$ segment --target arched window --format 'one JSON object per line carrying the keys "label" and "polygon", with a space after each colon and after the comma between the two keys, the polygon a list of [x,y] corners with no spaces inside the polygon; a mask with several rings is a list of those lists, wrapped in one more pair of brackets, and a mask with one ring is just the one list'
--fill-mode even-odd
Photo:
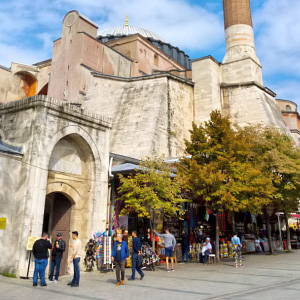
{"label": "arched window", "polygon": [[292,111],[291,107],[289,106],[291,105],[286,105],[286,111],[288,112]]}

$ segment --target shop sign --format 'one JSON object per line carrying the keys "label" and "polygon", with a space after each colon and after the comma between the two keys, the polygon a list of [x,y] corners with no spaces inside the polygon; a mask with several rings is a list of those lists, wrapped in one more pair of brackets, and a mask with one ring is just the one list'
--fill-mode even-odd
{"label": "shop sign", "polygon": [[6,229],[6,220],[8,219],[4,218],[0,218],[0,229]]}

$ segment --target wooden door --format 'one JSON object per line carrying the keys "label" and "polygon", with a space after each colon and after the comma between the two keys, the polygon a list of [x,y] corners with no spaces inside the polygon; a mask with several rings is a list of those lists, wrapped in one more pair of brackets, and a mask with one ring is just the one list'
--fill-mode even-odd
{"label": "wooden door", "polygon": [[52,224],[52,241],[55,241],[57,234],[60,233],[62,234],[62,239],[66,242],[66,247],[61,263],[60,271],[60,275],[64,275],[67,273],[68,259],[69,242],[70,234],[70,226],[71,210],[71,206],[72,206],[70,202],[63,194],[59,193],[55,193],[54,198]]}

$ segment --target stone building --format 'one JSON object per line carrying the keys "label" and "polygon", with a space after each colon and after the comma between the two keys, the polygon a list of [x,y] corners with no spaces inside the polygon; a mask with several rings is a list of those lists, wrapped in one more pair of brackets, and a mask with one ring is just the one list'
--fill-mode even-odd
{"label": "stone building", "polygon": [[[217,109],[229,116],[232,121],[242,126],[255,123],[272,126],[289,132],[275,100],[275,93],[263,86],[261,65],[255,51],[254,38],[249,0],[225,0],[224,5],[226,52],[222,63],[209,56],[192,60],[182,51],[150,31],[128,25],[99,32],[97,25],[77,11],[71,11],[64,17],[61,37],[54,42],[52,59],[29,66],[12,62],[11,68],[0,67],[0,173],[0,218],[6,218],[6,230],[0,230],[0,268],[26,277],[29,255],[25,245],[29,236],[38,237],[45,229],[53,236],[60,230],[68,241],[70,229],[77,229],[84,243],[97,230],[103,230],[107,226],[109,206],[109,158],[129,157],[132,162],[154,154],[163,155],[170,159],[184,155],[184,139],[188,139],[193,120],[197,125],[208,119],[211,111]],[[67,272],[67,254],[62,272]]]}

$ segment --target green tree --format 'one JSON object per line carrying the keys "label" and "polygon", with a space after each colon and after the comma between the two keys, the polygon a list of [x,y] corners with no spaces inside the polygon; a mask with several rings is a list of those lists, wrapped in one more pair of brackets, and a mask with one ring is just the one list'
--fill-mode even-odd
{"label": "green tree", "polygon": [[249,211],[255,213],[261,213],[261,209],[270,202],[274,189],[271,176],[264,172],[253,158],[251,147],[253,146],[251,137],[237,128],[233,128],[228,118],[224,117],[217,111],[213,111],[210,116],[210,120],[199,126],[193,124],[190,141],[186,141],[186,152],[191,155],[191,158],[184,158],[179,165],[179,174],[184,186],[190,193],[191,198],[201,197],[216,215],[216,255],[218,261],[219,259],[219,232],[217,216],[220,211]]}
{"label": "green tree", "polygon": [[[140,162],[139,170],[134,174],[127,176],[127,177],[120,175],[121,186],[119,187],[118,191],[120,195],[119,199],[125,203],[125,207],[121,212],[121,214],[126,214],[130,211],[134,211],[140,217],[145,217],[149,218],[152,224],[152,228],[155,228],[155,222],[160,215],[170,217],[175,215],[180,217],[185,214],[182,204],[189,201],[183,198],[181,193],[182,185],[175,174],[170,164],[164,162],[162,158],[155,157],[152,159],[148,158],[144,161]],[[154,233],[153,235],[153,249],[155,242]]]}
{"label": "green tree", "polygon": [[288,249],[291,251],[289,226],[288,223],[289,213],[298,211],[300,191],[300,153],[299,148],[296,148],[294,142],[291,137],[272,128],[256,129],[252,129],[251,136],[255,136],[255,148],[254,146],[255,157],[259,164],[262,165],[265,171],[271,173],[273,185],[275,187],[276,191],[272,202],[276,205],[277,211],[281,211],[284,212],[286,227]]}

